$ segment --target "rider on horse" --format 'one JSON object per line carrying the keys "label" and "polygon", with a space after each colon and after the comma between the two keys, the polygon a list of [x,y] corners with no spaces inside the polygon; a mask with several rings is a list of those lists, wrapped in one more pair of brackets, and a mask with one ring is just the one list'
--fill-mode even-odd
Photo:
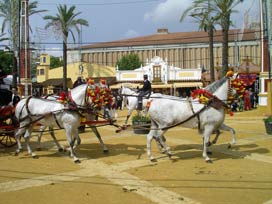
{"label": "rider on horse", "polygon": [[139,88],[138,103],[137,110],[142,110],[143,97],[146,95],[148,96],[146,97],[149,97],[151,93],[152,88],[151,85],[150,81],[148,79],[148,75],[145,74],[144,77],[144,83],[142,88],[140,90]]}

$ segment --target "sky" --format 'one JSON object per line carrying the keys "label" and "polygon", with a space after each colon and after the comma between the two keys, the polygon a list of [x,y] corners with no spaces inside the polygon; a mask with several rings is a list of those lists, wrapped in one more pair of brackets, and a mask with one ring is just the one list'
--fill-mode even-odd
{"label": "sky", "polygon": [[[30,41],[51,55],[60,56],[62,47],[61,41],[61,37],[55,29],[44,30],[46,22],[43,18],[46,15],[57,15],[57,6],[61,4],[65,4],[69,7],[75,4],[76,8],[76,12],[82,12],[77,18],[82,18],[90,22],[88,27],[82,26],[82,37],[76,37],[77,42],[81,41],[82,45],[87,45],[95,43],[113,41],[128,38],[150,35],[155,34],[158,28],[167,28],[170,33],[177,32],[198,31],[198,25],[193,22],[193,19],[187,18],[181,23],[179,19],[184,10],[192,4],[193,0],[38,0],[38,10],[47,9],[47,12],[36,14],[30,17],[30,25],[33,31],[30,35]],[[235,8],[238,12],[232,15],[231,18],[235,25],[235,28],[242,28],[245,12],[248,11],[251,18],[259,20],[259,0],[244,0],[244,2]],[[73,43],[72,37],[68,42]]]}

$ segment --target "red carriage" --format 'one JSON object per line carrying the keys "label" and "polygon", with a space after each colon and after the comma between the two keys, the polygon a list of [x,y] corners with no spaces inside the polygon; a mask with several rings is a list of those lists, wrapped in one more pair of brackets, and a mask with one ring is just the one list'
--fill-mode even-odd
{"label": "red carriage", "polygon": [[12,99],[12,92],[6,89],[0,89],[0,144],[6,147],[11,147],[15,145],[17,143],[14,136],[16,130],[18,126],[18,123],[14,115],[14,107],[11,103]]}

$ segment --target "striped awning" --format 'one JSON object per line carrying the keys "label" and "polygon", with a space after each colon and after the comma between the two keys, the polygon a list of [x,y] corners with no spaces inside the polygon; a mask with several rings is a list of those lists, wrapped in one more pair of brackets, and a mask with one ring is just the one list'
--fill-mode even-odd
{"label": "striped awning", "polygon": [[194,87],[203,87],[203,83],[201,82],[178,82],[180,83],[175,83],[173,84],[175,88],[179,88]]}
{"label": "striped awning", "polygon": [[152,87],[153,89],[158,88],[172,88],[172,84],[152,84]]}
{"label": "striped awning", "polygon": [[121,88],[122,84],[126,87],[131,88],[136,88],[139,87],[140,88],[144,85],[137,83],[117,83],[119,84],[110,85],[110,88],[113,89],[117,89]]}

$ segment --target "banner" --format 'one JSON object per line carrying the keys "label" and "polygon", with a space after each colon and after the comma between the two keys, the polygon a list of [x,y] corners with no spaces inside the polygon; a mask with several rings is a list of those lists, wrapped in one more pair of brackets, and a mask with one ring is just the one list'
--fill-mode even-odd
{"label": "banner", "polygon": [[257,77],[257,74],[252,74],[253,73],[249,74],[239,74],[239,78],[242,82],[244,86],[251,86],[255,81]]}

